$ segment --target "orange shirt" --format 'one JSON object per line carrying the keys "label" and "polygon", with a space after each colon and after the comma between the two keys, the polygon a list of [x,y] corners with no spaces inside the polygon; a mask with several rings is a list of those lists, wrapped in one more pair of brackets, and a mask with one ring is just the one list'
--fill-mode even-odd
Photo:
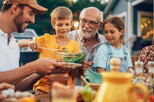
{"label": "orange shirt", "polygon": [[[78,53],[79,51],[79,44],[77,42],[70,39],[70,42],[65,46],[61,46],[56,43],[56,37],[55,35],[51,35],[46,33],[46,34],[40,37],[35,38],[35,41],[39,43],[40,47],[42,47],[54,49],[60,49],[65,48],[69,50],[67,51],[74,53]],[[46,76],[42,78],[38,81],[36,82],[34,86],[33,85],[34,90],[37,88],[42,90],[48,93],[50,92],[50,81],[49,76],[46,75]],[[56,56],[55,51],[48,50],[44,49],[43,48],[40,52],[40,58],[46,58],[57,59]],[[71,82],[67,82],[69,83],[67,84],[72,83],[72,79]],[[70,77],[69,78],[70,80]]]}

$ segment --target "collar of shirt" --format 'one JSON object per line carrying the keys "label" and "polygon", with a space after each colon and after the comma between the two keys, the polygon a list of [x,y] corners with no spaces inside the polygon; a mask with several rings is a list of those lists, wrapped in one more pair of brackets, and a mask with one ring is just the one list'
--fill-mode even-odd
{"label": "collar of shirt", "polygon": [[[2,29],[0,29],[0,35],[4,35],[7,39],[8,35],[8,34],[2,31]],[[14,38],[12,34],[11,35],[10,39]]]}
{"label": "collar of shirt", "polygon": [[7,34],[5,33],[4,33],[0,28],[0,34]]}

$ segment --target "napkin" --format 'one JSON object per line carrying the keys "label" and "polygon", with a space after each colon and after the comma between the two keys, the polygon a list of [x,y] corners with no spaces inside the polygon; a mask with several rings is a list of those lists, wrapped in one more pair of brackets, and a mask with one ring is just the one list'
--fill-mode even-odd
{"label": "napkin", "polygon": [[87,69],[85,73],[85,77],[86,81],[91,83],[98,84],[102,83],[103,81],[101,74],[93,71],[91,69]]}

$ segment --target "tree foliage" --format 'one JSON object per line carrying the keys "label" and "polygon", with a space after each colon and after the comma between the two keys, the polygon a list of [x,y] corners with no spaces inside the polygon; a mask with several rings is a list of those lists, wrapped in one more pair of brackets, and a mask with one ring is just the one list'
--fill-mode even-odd
{"label": "tree foliage", "polygon": [[2,7],[3,3],[4,2],[0,0],[0,9]]}
{"label": "tree foliage", "polygon": [[[39,4],[44,7],[48,8],[48,10],[45,14],[41,15],[36,15],[35,24],[31,24],[27,27],[30,28],[31,28],[35,30],[38,35],[44,35],[42,34],[47,33],[53,34],[55,33],[51,25],[50,16],[50,12],[51,14],[52,10],[59,6],[65,6],[69,8],[70,8],[73,13],[74,18],[72,19],[76,20],[80,19],[79,18],[80,11],[84,8],[91,6],[97,7],[99,10],[104,11],[104,9],[106,5],[107,4],[101,4],[101,0],[93,0],[93,3],[92,0],[78,0],[78,1],[74,3],[70,0],[37,0],[38,4]],[[2,1],[0,0],[0,7],[2,6],[2,2],[3,0]]]}
{"label": "tree foliage", "polygon": [[34,29],[35,29],[35,30],[38,35],[43,35],[45,33],[49,33],[53,34],[54,32],[53,27],[52,29],[50,18],[50,14],[52,11],[54,9],[59,6],[65,6],[70,8],[69,3],[64,0],[36,0],[39,2],[37,3],[44,7],[48,8],[48,10],[45,14],[41,15],[36,15],[35,24],[32,24],[27,27]]}
{"label": "tree foliage", "polygon": [[96,7],[102,11],[104,11],[104,9],[106,5],[106,2],[105,4],[101,4],[101,0],[94,0],[92,3],[91,0],[79,0],[76,2],[74,3],[70,1],[72,0],[36,0],[38,1],[38,5],[39,4],[47,8],[48,8],[48,12],[42,15],[36,15],[36,20],[35,24],[29,25],[29,28],[35,29],[35,31],[36,31],[38,35],[43,35],[45,33],[55,34],[54,30],[51,25],[50,16],[50,12],[51,14],[52,10],[59,6],[65,6],[69,8],[70,8],[73,13],[74,18],[72,19],[76,20],[80,19],[79,18],[80,11],[84,8],[91,6],[92,6]]}

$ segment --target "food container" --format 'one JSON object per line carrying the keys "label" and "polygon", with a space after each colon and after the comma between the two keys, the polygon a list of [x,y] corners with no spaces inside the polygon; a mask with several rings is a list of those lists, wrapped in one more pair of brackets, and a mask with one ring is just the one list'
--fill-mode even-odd
{"label": "food container", "polygon": [[50,82],[52,83],[56,81],[65,85],[67,85],[68,78],[68,74],[53,74],[49,75],[50,77]]}
{"label": "food container", "polygon": [[73,67],[74,68],[82,66],[82,62],[85,58],[86,54],[82,52],[80,53],[76,53],[64,52],[58,51],[56,52],[57,62],[61,62],[65,64],[64,65],[67,67]]}
{"label": "food container", "polygon": [[80,76],[81,80],[82,80],[84,85],[89,85],[94,91],[95,89],[96,93],[99,88],[101,84],[96,84],[88,82],[86,80],[84,76]]}

